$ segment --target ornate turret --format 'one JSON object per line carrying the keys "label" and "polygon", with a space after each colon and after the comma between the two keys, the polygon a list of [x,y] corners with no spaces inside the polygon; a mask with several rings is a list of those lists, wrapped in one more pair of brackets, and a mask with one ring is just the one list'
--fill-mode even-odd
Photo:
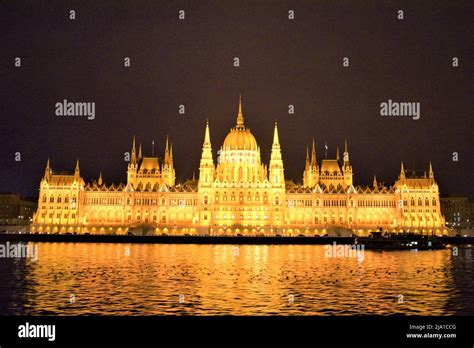
{"label": "ornate turret", "polygon": [[347,141],[347,139],[345,139],[344,151],[343,156],[344,167],[346,166],[350,166],[349,155]]}
{"label": "ornate turret", "polygon": [[170,187],[175,185],[175,173],[173,161],[173,157],[172,146],[167,136],[166,140],[164,158],[162,166],[162,177],[165,184],[169,187]]}
{"label": "ornate turret", "polygon": [[131,162],[132,164],[136,164],[137,162],[136,153],[135,136],[134,134],[132,143],[131,158]]}
{"label": "ornate turret", "polygon": [[284,173],[282,157],[281,153],[281,149],[279,141],[278,128],[276,120],[275,122],[273,140],[270,163],[270,182],[274,185],[280,186],[284,189]]}
{"label": "ornate turret", "polygon": [[303,176],[303,186],[313,188],[318,183],[319,179],[319,167],[317,163],[315,144],[315,142],[313,138],[312,145],[311,161],[309,161],[308,151],[307,149],[305,170]]}
{"label": "ornate turret", "polygon": [[305,171],[308,171],[310,166],[310,162],[309,155],[308,147],[306,147],[306,156],[305,167]]}
{"label": "ornate turret", "polygon": [[353,180],[352,175],[353,175],[352,171],[352,167],[349,160],[349,155],[348,148],[347,139],[345,139],[343,157],[342,167],[344,178],[344,186],[347,187],[351,186],[353,184]]}
{"label": "ornate turret", "polygon": [[47,163],[46,165],[43,179],[47,181],[49,181],[52,171],[51,167],[50,166],[50,160],[48,157]]}
{"label": "ornate turret", "polygon": [[170,143],[169,161],[169,164],[170,168],[174,168],[173,153],[173,147],[171,142]]}
{"label": "ornate turret", "polygon": [[79,159],[77,159],[76,164],[74,175],[74,180],[77,181],[80,179],[80,172],[79,163]]}
{"label": "ornate turret", "polygon": [[399,176],[399,180],[405,180],[405,172],[404,168],[403,161],[401,163],[401,167]]}
{"label": "ornate turret", "polygon": [[138,156],[138,161],[141,161],[143,157],[142,152],[142,144],[140,141]]}
{"label": "ornate turret", "polygon": [[311,162],[311,166],[312,168],[316,168],[317,166],[317,159],[316,157],[315,142],[313,137],[312,144],[312,151]]}
{"label": "ornate turret", "polygon": [[199,185],[209,186],[213,182],[214,176],[214,166],[212,154],[212,148],[211,144],[209,123],[207,119],[206,123],[204,140],[202,148],[202,153],[200,162],[199,173]]}

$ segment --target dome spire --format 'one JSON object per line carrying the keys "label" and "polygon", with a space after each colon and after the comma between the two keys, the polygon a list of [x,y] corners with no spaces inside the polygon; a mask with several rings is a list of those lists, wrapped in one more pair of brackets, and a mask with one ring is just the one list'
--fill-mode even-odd
{"label": "dome spire", "polygon": [[237,127],[243,127],[244,125],[244,118],[242,108],[242,97],[240,93],[239,95],[239,106],[237,120]]}

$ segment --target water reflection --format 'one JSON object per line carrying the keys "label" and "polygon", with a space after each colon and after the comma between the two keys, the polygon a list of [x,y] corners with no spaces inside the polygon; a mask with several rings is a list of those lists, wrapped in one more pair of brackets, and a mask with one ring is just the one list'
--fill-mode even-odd
{"label": "water reflection", "polygon": [[363,262],[353,258],[325,258],[324,246],[298,245],[254,245],[250,246],[214,245],[64,244],[58,243],[38,243],[39,261],[0,259],[0,314],[71,315],[103,314],[108,315],[160,315],[164,314],[205,315],[339,315],[363,314],[438,315],[474,315],[473,263],[472,248],[460,248],[458,256],[454,256],[450,249],[427,252],[388,252],[366,251]]}

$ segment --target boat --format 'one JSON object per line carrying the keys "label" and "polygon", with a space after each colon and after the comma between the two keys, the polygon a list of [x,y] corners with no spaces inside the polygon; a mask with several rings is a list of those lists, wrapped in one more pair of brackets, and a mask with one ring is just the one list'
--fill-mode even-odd
{"label": "boat", "polygon": [[441,239],[435,236],[429,236],[410,234],[411,233],[403,234],[384,234],[380,232],[373,232],[370,237],[359,237],[355,239],[355,244],[363,245],[365,250],[411,250],[415,251],[424,250],[437,250],[444,249],[445,246]]}

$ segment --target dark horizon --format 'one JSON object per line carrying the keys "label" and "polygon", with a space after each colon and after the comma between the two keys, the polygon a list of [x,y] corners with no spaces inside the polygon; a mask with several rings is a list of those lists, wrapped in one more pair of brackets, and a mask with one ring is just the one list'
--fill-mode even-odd
{"label": "dark horizon", "polygon": [[[151,155],[151,142],[155,139],[155,154],[162,156],[167,133],[172,143],[177,182],[182,182],[198,173],[205,123],[209,119],[214,159],[237,114],[238,94],[242,93],[245,119],[261,149],[263,162],[268,164],[275,118],[278,122],[286,180],[301,181],[307,147],[315,138],[318,160],[324,157],[324,143],[328,144],[328,158],[335,158],[336,144],[342,151],[347,138],[355,185],[371,185],[375,173],[379,183],[393,184],[400,171],[400,162],[423,175],[431,160],[441,196],[462,195],[474,200],[472,148],[473,120],[472,55],[474,30],[472,5],[467,2],[445,3],[420,2],[412,3],[345,2],[338,4],[327,2],[250,2],[186,1],[163,4],[151,1],[127,2],[65,2],[51,1],[32,4],[4,2],[0,4],[0,30],[5,34],[0,38],[2,82],[0,169],[0,192],[17,192],[24,196],[36,196],[48,157],[54,171],[74,171],[76,159],[80,160],[81,174],[87,179],[97,179],[101,171],[105,182],[126,182],[125,152],[130,150],[133,134],[143,143],[144,154]],[[54,105],[63,100],[96,102],[96,116],[93,121],[82,117],[56,117]],[[380,103],[390,100],[421,103],[421,119],[380,116]],[[131,68],[124,68],[123,57],[131,57]],[[350,57],[350,67],[342,67],[342,57]],[[21,68],[14,67],[14,57],[22,57]],[[452,57],[459,57],[459,67],[451,67]],[[397,20],[397,9],[404,10],[404,20]],[[178,114],[179,104],[185,104],[186,115]],[[185,9],[186,20],[178,20],[178,12]],[[288,20],[289,9],[295,10],[295,21]],[[77,18],[69,20],[69,9],[75,9]],[[233,57],[240,57],[240,67],[233,67]],[[288,115],[289,104],[295,105],[295,115]],[[452,161],[453,152],[459,153],[459,162]],[[21,162],[15,162],[15,152],[21,153]]]}

